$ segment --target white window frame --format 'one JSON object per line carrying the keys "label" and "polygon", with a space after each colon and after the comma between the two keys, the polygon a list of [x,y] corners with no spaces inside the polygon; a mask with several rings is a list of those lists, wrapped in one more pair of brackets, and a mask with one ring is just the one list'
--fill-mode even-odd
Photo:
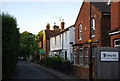
{"label": "white window frame", "polygon": [[[95,37],[95,19],[93,17],[91,20],[91,36],[92,38]],[[92,34],[92,32],[93,32],[93,33]]]}
{"label": "white window frame", "polygon": [[[79,57],[80,65],[84,65],[84,59],[83,52],[83,48],[80,48],[79,51]],[[82,61],[81,63],[81,59],[82,57]],[[82,55],[81,52],[80,51],[82,51]]]}
{"label": "white window frame", "polygon": [[116,41],[120,41],[120,39],[116,39],[115,41],[114,39],[114,47],[120,47],[120,45],[116,45]]}
{"label": "white window frame", "polygon": [[79,24],[79,40],[82,40],[82,24]]}
{"label": "white window frame", "polygon": [[74,49],[74,64],[77,64],[76,61],[75,57],[76,58],[77,58],[76,54],[78,53],[76,51],[78,50]]}
{"label": "white window frame", "polygon": [[[88,48],[85,48],[85,66],[89,66],[89,60],[88,52]],[[87,60],[88,62],[86,62]]]}

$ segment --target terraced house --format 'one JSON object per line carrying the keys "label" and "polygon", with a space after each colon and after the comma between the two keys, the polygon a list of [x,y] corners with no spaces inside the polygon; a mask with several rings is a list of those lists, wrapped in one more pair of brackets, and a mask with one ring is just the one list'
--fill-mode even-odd
{"label": "terraced house", "polygon": [[90,68],[89,66],[90,52],[89,42],[91,42],[92,50],[92,55],[93,71],[93,76],[91,77],[95,78],[95,55],[94,50],[98,47],[110,46],[110,35],[109,37],[108,33],[110,30],[110,8],[108,4],[107,6],[107,2],[91,2],[91,4],[90,6],[90,2],[83,2],[78,15],[75,23],[75,45],[74,43],[73,48],[74,56],[73,54],[74,61],[73,70],[73,74],[80,77],[85,78],[89,78],[89,68]]}
{"label": "terraced house", "polygon": [[50,38],[50,54],[48,55],[53,56],[58,56],[62,57],[63,60],[69,60],[71,63],[73,61],[72,56],[73,56],[72,45],[74,43],[75,39],[75,30],[74,25],[73,25],[69,27],[65,29],[64,29],[60,32],[54,35]]}
{"label": "terraced house", "polygon": [[43,34],[44,32],[43,39],[43,47],[44,53],[43,58],[45,56],[49,56],[50,46],[50,37],[54,35],[60,31],[59,26],[56,26],[54,23],[53,30],[50,30],[50,24],[47,24],[46,26],[46,30],[44,30]]}

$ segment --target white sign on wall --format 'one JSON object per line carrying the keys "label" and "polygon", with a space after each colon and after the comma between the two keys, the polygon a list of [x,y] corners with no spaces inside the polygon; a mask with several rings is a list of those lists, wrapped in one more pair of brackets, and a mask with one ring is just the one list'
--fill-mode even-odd
{"label": "white sign on wall", "polygon": [[119,52],[107,52],[101,51],[101,61],[119,61]]}

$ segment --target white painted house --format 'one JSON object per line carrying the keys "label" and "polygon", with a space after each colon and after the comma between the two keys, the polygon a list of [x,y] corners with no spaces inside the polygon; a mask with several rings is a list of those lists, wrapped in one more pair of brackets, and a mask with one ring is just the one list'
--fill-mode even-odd
{"label": "white painted house", "polygon": [[52,56],[60,56],[64,59],[66,60],[70,60],[72,62],[73,61],[72,57],[73,55],[72,48],[72,44],[74,44],[75,40],[75,29],[73,25],[61,31],[55,35],[50,38],[50,50],[49,55]]}

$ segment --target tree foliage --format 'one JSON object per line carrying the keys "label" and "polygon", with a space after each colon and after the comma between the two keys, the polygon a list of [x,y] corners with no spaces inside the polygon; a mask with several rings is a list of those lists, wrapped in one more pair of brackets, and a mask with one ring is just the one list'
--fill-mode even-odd
{"label": "tree foliage", "polygon": [[39,32],[38,33],[36,36],[36,39],[40,38],[38,37],[43,37],[43,30],[42,30]]}
{"label": "tree foliage", "polygon": [[35,39],[35,35],[33,35],[33,34],[26,31],[20,34],[20,55],[18,56],[22,57],[26,57],[25,58],[30,56],[28,55],[33,55],[34,53],[37,49],[37,43]]}
{"label": "tree foliage", "polygon": [[15,67],[17,60],[17,55],[19,51],[19,29],[17,27],[17,23],[16,19],[8,14],[4,14],[3,12],[2,17],[2,69],[3,67],[2,71],[2,75],[3,79],[11,78],[10,77]]}

